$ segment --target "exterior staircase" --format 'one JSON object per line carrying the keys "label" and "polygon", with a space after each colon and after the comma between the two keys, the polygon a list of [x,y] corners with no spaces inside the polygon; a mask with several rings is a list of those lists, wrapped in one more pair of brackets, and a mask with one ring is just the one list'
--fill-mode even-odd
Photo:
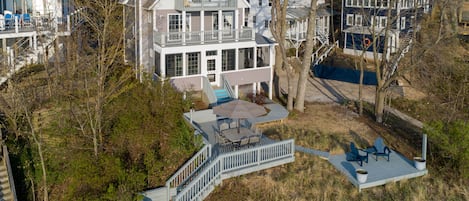
{"label": "exterior staircase", "polygon": [[15,200],[12,192],[10,187],[9,176],[8,171],[3,158],[2,159],[0,163],[0,200],[5,201],[11,201]]}
{"label": "exterior staircase", "polygon": [[231,97],[226,89],[218,89],[214,90],[217,100],[217,104],[220,104],[228,102],[232,100],[232,97]]}

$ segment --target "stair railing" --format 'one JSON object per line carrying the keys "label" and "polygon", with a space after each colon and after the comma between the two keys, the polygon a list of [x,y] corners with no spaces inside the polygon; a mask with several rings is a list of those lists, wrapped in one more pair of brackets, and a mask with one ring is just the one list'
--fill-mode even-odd
{"label": "stair railing", "polygon": [[170,193],[172,188],[176,188],[177,187],[181,184],[185,182],[206,163],[211,156],[211,143],[206,143],[203,148],[198,151],[194,156],[183,165],[166,181],[167,193],[167,200],[170,200]]}
{"label": "stair railing", "polygon": [[12,171],[9,157],[8,150],[6,145],[3,145],[2,148],[4,162],[7,168],[9,184],[10,184],[10,189],[12,193],[14,201],[17,201],[17,199],[15,187],[13,176],[13,172]]}
{"label": "stair railing", "polygon": [[231,97],[229,98],[235,99],[236,97],[230,84],[228,80],[229,79],[226,79],[225,75],[221,75],[222,82],[223,88],[227,91],[229,96]]}
{"label": "stair railing", "polygon": [[202,82],[203,84],[202,89],[203,91],[206,95],[208,99],[209,104],[212,105],[216,104],[217,103],[217,99],[214,91],[207,77],[205,76],[201,76]]}
{"label": "stair railing", "polygon": [[226,153],[219,155],[206,166],[202,172],[177,194],[174,200],[179,201],[184,201],[201,200],[207,196],[210,192],[214,190],[215,186],[221,183],[222,179],[222,174],[228,172],[238,169],[245,168],[251,166],[256,166],[273,161],[285,158],[294,158],[294,153],[295,149],[294,140],[290,139],[291,140],[286,140],[267,145],[252,148],[233,152]]}

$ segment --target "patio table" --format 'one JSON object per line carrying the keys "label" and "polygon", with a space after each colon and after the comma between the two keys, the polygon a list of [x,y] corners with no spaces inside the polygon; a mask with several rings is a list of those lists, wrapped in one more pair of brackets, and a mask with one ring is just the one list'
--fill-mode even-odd
{"label": "patio table", "polygon": [[238,142],[244,137],[249,137],[255,134],[253,131],[248,128],[242,127],[239,128],[239,134],[238,132],[238,128],[234,128],[228,129],[222,131],[222,135],[226,137],[229,141],[234,142]]}

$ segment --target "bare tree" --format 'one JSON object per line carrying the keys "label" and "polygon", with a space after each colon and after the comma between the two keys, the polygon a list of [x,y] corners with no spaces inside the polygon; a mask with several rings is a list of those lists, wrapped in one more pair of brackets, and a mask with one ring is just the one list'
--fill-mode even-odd
{"label": "bare tree", "polygon": [[299,74],[296,99],[295,105],[295,109],[300,112],[304,112],[304,107],[306,87],[308,77],[311,69],[312,57],[313,49],[315,44],[316,28],[317,3],[317,0],[311,0],[310,11],[308,19],[307,37],[305,47],[305,53],[302,60],[301,68]]}

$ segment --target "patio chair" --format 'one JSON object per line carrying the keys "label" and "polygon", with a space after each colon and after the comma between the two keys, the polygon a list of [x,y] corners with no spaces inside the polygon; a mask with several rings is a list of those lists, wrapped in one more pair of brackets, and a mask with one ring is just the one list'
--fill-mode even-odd
{"label": "patio chair", "polygon": [[30,14],[26,13],[21,15],[23,16],[22,17],[23,21],[21,22],[23,22],[23,26],[30,26],[32,25],[31,21],[31,17]]}
{"label": "patio chair", "polygon": [[237,121],[233,120],[232,120],[229,125],[230,128],[237,128],[238,126],[237,125]]}
{"label": "patio chair", "polygon": [[363,161],[366,161],[364,162],[368,163],[368,154],[366,151],[366,155],[360,155],[359,150],[358,150],[353,142],[351,142],[350,145],[350,152],[346,154],[346,160],[349,161],[357,161],[361,167],[363,165]]}
{"label": "patio chair", "polygon": [[249,144],[256,144],[260,142],[260,136],[258,135],[252,135],[254,136],[250,136],[249,139]]}
{"label": "patio chair", "polygon": [[241,141],[235,143],[235,147],[238,148],[245,146],[245,145],[249,144],[249,137],[243,137],[239,140]]}
{"label": "patio chair", "polygon": [[1,13],[0,16],[0,31],[6,30],[5,29],[5,19],[3,15]]}
{"label": "patio chair", "polygon": [[228,123],[224,122],[222,122],[219,126],[219,130],[221,133],[224,129],[225,130],[229,129],[229,127]]}
{"label": "patio chair", "polygon": [[13,26],[14,23],[14,19],[12,14],[10,13],[5,12],[4,21],[5,19],[5,26],[9,27]]}
{"label": "patio chair", "polygon": [[230,141],[226,138],[223,136],[219,134],[215,134],[216,138],[218,144],[222,145],[222,146],[231,144],[231,141]]}
{"label": "patio chair", "polygon": [[372,148],[374,149],[374,153],[373,153],[376,157],[376,161],[378,160],[378,156],[382,156],[387,157],[387,161],[389,162],[389,157],[391,152],[390,148],[385,145],[384,144],[383,139],[380,137],[375,140],[374,145]]}

